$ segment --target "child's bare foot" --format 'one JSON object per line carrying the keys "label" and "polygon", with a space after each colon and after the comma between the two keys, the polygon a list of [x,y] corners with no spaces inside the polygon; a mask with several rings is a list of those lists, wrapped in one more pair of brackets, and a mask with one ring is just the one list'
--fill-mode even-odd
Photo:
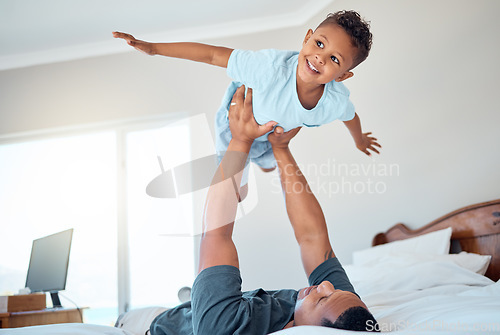
{"label": "child's bare foot", "polygon": [[269,168],[262,168],[261,166],[261,170],[264,172],[270,172],[275,170],[276,168],[277,167]]}

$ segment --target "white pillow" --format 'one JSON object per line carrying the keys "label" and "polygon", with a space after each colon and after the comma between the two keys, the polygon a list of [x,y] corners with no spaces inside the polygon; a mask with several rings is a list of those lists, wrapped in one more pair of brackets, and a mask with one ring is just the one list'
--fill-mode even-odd
{"label": "white pillow", "polygon": [[[452,285],[483,286],[494,284],[494,282],[486,277],[458,265],[445,255],[427,255],[405,254],[407,255],[389,256],[384,256],[380,261],[376,262],[369,266],[344,266],[346,272],[357,293],[363,298],[376,293],[385,292],[385,297],[377,296],[382,299],[380,303],[384,305],[391,296],[387,291],[412,291],[433,288],[436,290],[434,294],[446,293],[448,289],[438,287]],[[373,305],[373,301],[369,299],[368,303]],[[397,299],[397,294],[391,298]],[[443,257],[439,260],[433,259]]]}
{"label": "white pillow", "polygon": [[463,251],[458,254],[435,255],[418,253],[391,253],[383,256],[377,260],[376,264],[392,268],[405,267],[411,265],[416,265],[425,262],[444,262],[453,263],[465,269],[483,275],[485,274],[491,260],[491,255],[482,255]]}
{"label": "white pillow", "polygon": [[396,241],[366,249],[353,252],[353,265],[367,265],[387,255],[402,253],[412,253],[434,255],[440,255],[449,254],[451,238],[452,228],[451,227],[440,230],[404,240]]}
{"label": "white pillow", "polygon": [[491,255],[481,255],[473,253],[463,251],[458,254],[438,255],[432,258],[439,261],[450,261],[458,265],[463,268],[467,269],[473,272],[483,275],[485,274],[490,263],[491,259]]}

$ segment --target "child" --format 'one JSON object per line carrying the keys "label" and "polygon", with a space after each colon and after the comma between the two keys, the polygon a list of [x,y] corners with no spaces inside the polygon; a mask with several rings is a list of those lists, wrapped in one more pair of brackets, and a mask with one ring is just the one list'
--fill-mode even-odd
{"label": "child", "polygon": [[[370,156],[372,151],[379,153],[375,147],[381,147],[369,133],[362,133],[360,121],[349,98],[349,91],[341,82],[353,76],[352,69],[367,58],[371,45],[372,35],[369,30],[369,26],[355,11],[341,11],[327,16],[314,32],[310,28],[306,35],[300,52],[275,50],[247,51],[196,43],[151,43],[135,39],[132,35],[118,32],[113,33],[113,37],[125,39],[129,45],[149,55],[160,55],[191,60],[227,68],[227,73],[234,81],[229,85],[216,118],[216,148],[218,152],[225,152],[231,138],[227,114],[232,97],[238,86],[244,85],[253,89],[253,110],[255,119],[260,125],[274,120],[279,128],[275,128],[277,132],[287,131],[301,126],[314,127],[339,119],[347,126],[358,149]],[[276,165],[267,134],[255,140],[249,155],[250,159],[267,172],[275,169]]]}

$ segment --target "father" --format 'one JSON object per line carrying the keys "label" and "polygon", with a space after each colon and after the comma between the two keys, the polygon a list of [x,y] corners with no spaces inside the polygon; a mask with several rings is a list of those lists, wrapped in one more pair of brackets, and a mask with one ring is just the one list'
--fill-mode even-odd
{"label": "father", "polygon": [[232,138],[227,151],[218,168],[208,192],[203,220],[204,230],[201,241],[199,273],[193,284],[191,302],[184,303],[157,316],[150,326],[151,335],[170,334],[266,334],[299,325],[315,325],[354,330],[367,330],[367,324],[375,324],[374,318],[356,293],[331,247],[324,215],[320,206],[289,150],[288,144],[301,128],[294,129],[286,133],[279,126],[269,137],[277,163],[285,196],[287,212],[299,245],[303,265],[311,286],[300,290],[286,289],[275,291],[256,290],[242,293],[237,250],[232,239],[232,234],[239,196],[239,188],[242,172],[247,160],[247,156],[254,139],[272,130],[276,123],[270,122],[264,125],[258,125],[252,115],[252,90],[249,88],[245,99],[243,86],[236,91],[229,112],[229,122]]}

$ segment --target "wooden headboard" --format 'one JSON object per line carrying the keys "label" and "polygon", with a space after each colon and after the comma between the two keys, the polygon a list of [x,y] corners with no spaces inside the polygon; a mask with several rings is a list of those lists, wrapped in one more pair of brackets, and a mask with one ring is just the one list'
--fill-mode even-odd
{"label": "wooden headboard", "polygon": [[373,239],[372,244],[373,246],[413,237],[449,227],[452,227],[451,246],[450,253],[457,253],[463,251],[492,256],[491,262],[485,275],[496,282],[500,279],[500,200],[485,202],[461,208],[443,216],[418,229],[412,230],[402,223],[398,223],[385,232],[377,234]]}

